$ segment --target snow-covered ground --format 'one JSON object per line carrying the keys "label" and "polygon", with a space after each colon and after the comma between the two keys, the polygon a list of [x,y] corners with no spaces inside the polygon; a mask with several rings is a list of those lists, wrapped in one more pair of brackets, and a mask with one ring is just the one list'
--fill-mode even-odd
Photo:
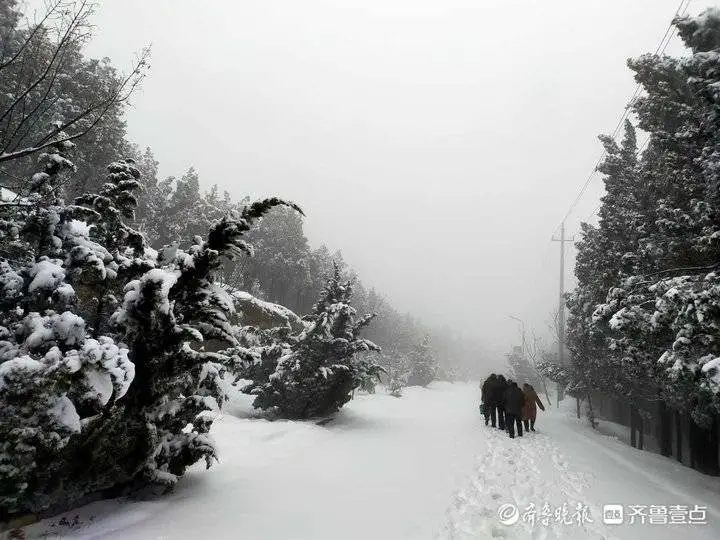
{"label": "snow-covered ground", "polygon": [[[186,476],[172,495],[153,501],[104,501],[35,525],[27,530],[29,538],[140,539],[208,538],[284,539],[363,539],[608,538],[637,539],[652,538],[715,539],[720,537],[720,480],[699,474],[662,457],[633,449],[616,440],[593,431],[573,418],[574,405],[540,414],[537,432],[511,441],[505,433],[485,427],[477,409],[478,385],[437,383],[427,389],[409,388],[400,400],[383,394],[357,396],[332,423],[324,425],[253,418],[244,395],[229,405],[212,429],[221,449],[221,463],[206,472],[199,467]],[[707,506],[706,525],[608,525],[601,523],[604,504]],[[519,513],[517,524],[501,525],[497,509],[513,504]],[[556,523],[554,514],[546,525],[540,522],[544,503],[557,512],[569,524]],[[527,520],[529,503],[537,505],[537,521],[533,527]]]}
{"label": "snow-covered ground", "polygon": [[[548,414],[539,413],[537,432],[511,442],[505,434],[491,430],[476,462],[475,471],[459,490],[448,513],[448,523],[439,538],[468,539],[486,538],[539,539],[672,539],[695,540],[720,538],[720,478],[703,475],[664,457],[632,448],[615,438],[590,429],[585,420],[576,420],[574,400],[565,400],[559,410],[551,409]],[[623,524],[603,524],[604,505],[623,505]],[[510,526],[501,525],[497,512],[502,504],[512,504],[517,522]],[[540,521],[547,503],[549,512],[544,523]],[[706,524],[699,524],[699,520],[704,511]],[[696,504],[702,508],[690,514]],[[670,524],[673,519],[683,523]],[[563,516],[563,504],[568,513]],[[630,519],[632,512],[639,514]]]}

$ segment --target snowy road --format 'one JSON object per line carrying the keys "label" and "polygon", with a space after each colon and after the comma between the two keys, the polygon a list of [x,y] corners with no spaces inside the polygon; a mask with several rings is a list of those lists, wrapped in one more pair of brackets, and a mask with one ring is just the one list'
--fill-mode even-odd
{"label": "snowy road", "polygon": [[[584,419],[576,420],[574,401],[568,401],[546,414],[539,413],[538,432],[513,441],[498,430],[490,430],[485,439],[487,443],[477,458],[474,472],[468,482],[458,490],[448,514],[448,521],[439,538],[446,539],[508,538],[523,539],[675,539],[681,536],[685,540],[716,539],[720,537],[720,479],[703,475],[664,457],[634,449],[612,438],[591,430]],[[698,522],[670,524],[670,515],[659,515],[673,506],[685,506],[688,512],[695,505],[705,507],[706,525]],[[624,520],[622,524],[603,524],[603,508],[605,504],[624,505]],[[518,510],[517,522],[510,526],[499,523],[498,510],[502,504],[510,504]],[[629,519],[629,506],[642,507],[636,510],[646,516]],[[656,506],[658,514],[650,521],[650,506]],[[541,522],[545,504],[548,511]]]}
{"label": "snowy road", "polygon": [[[72,526],[59,525],[59,517],[34,526],[29,537],[139,539],[210,538],[284,539],[374,539],[595,538],[676,538],[680,533],[685,540],[720,538],[720,492],[717,479],[706,477],[659,456],[637,451],[579,425],[563,410],[540,415],[537,433],[513,441],[500,431],[486,428],[477,412],[477,385],[437,384],[429,389],[409,388],[402,400],[383,395],[361,396],[350,403],[336,421],[324,427],[306,423],[276,422],[247,418],[247,403],[238,402],[229,407],[212,429],[220,447],[222,463],[208,471],[197,469],[189,473],[172,496],[149,502],[111,501],[90,505],[67,516]],[[611,503],[657,505],[708,505],[707,525],[602,525],[602,505]],[[504,504],[513,504],[523,513],[530,503],[560,509],[566,504],[568,524],[556,523],[554,517],[545,525],[539,522],[532,526],[521,518],[514,525],[501,525],[497,509]],[[590,520],[572,521],[577,504],[586,509]]]}

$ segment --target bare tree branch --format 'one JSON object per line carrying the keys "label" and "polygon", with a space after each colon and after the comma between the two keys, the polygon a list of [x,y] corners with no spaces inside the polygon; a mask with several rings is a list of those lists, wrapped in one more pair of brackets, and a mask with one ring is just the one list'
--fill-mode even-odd
{"label": "bare tree branch", "polygon": [[45,80],[55,64],[57,58],[69,43],[75,31],[88,14],[86,10],[86,2],[83,1],[79,10],[75,13],[59,41],[55,47],[52,55],[47,65],[41,74],[22,92],[14,100],[6,110],[0,114],[0,122],[2,122],[28,95],[32,91]]}
{"label": "bare tree branch", "polygon": [[[57,62],[50,83],[48,84],[44,94],[38,101],[34,108],[28,113],[25,113],[26,101],[23,102],[23,110],[21,114],[22,118],[17,124],[12,133],[3,141],[6,148],[10,148],[15,137],[29,119],[35,117],[36,114],[40,107],[47,103],[48,98],[53,88],[58,75],[63,64],[62,63],[65,54],[64,52],[59,62]],[[15,149],[21,144],[23,137],[20,137],[17,142]],[[35,121],[30,125],[36,125],[39,120],[39,115]],[[56,96],[52,101],[52,105],[59,99]],[[26,135],[30,132],[26,129],[25,133]],[[47,106],[46,110],[50,108]]]}
{"label": "bare tree branch", "polygon": [[[65,0],[56,0],[55,4],[50,4],[43,17],[40,22],[36,23],[28,35],[23,43],[12,57],[8,60],[0,64],[0,72],[3,69],[8,67],[15,62],[28,46],[43,27],[52,14],[56,12]],[[10,41],[8,36],[6,43]],[[4,49],[3,51],[2,58],[4,58]]]}
{"label": "bare tree branch", "polygon": [[[0,163],[20,158],[40,151],[52,145],[72,141],[83,136],[93,129],[108,111],[113,106],[126,102],[144,78],[150,52],[147,47],[142,52],[130,74],[120,81],[105,98],[91,105],[73,118],[58,125],[42,138],[26,148],[0,154]],[[89,125],[77,133],[63,135],[67,130],[93,114],[97,115]]]}

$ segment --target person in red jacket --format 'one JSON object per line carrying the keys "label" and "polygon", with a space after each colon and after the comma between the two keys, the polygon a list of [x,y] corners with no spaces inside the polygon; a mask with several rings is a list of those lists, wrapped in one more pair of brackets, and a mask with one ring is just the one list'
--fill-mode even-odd
{"label": "person in red jacket", "polygon": [[535,391],[532,385],[525,383],[523,386],[523,392],[525,396],[523,411],[523,422],[526,431],[535,431],[534,427],[537,413],[537,406],[544,411],[545,407]]}

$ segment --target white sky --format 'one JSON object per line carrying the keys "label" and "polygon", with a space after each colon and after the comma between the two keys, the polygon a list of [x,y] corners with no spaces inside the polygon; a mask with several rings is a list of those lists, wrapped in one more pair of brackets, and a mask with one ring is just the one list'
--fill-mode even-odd
{"label": "white sky", "polygon": [[[89,51],[93,56],[109,56],[119,66],[129,66],[133,52],[152,42],[152,69],[128,116],[130,137],[141,146],[150,146],[161,163],[162,175],[179,174],[193,164],[207,187],[214,182],[238,197],[276,195],[297,201],[307,213],[306,228],[312,243],[340,248],[366,284],[378,287],[400,310],[408,310],[431,323],[455,325],[464,334],[482,339],[490,350],[505,351],[517,337],[517,324],[507,316],[514,313],[540,332],[557,301],[558,245],[549,240],[602,151],[596,134],[612,131],[635,85],[625,59],[655,49],[679,0],[233,0],[104,0],[96,14],[97,35]],[[597,205],[602,183],[597,177],[567,224],[570,235]],[[695,1],[690,13],[698,13],[708,2]],[[669,50],[681,50],[677,37]],[[568,260],[568,280],[572,279],[572,261]]]}

